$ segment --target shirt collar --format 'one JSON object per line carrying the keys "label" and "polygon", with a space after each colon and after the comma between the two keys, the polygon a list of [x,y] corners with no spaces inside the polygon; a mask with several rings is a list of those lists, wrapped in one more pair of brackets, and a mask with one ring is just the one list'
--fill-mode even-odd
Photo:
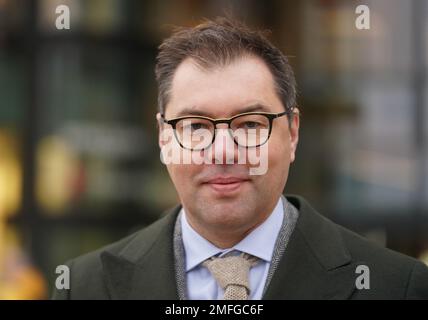
{"label": "shirt collar", "polygon": [[257,257],[267,262],[271,261],[277,236],[281,228],[284,218],[282,198],[280,197],[275,208],[268,218],[237,244],[233,247],[228,249],[220,249],[204,238],[191,227],[187,220],[184,208],[182,208],[181,222],[182,236],[186,259],[186,273],[207,259],[211,257],[219,254],[223,255],[234,250],[247,253]]}

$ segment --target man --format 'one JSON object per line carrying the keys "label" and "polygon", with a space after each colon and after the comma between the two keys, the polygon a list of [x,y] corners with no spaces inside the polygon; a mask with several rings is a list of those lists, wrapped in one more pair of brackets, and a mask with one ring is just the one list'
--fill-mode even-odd
{"label": "man", "polygon": [[[53,298],[72,299],[388,299],[403,299],[428,298],[428,268],[419,261],[377,246],[319,215],[301,196],[281,196],[287,180],[290,165],[295,159],[299,128],[299,112],[296,106],[296,88],[294,76],[286,57],[260,33],[229,19],[219,18],[213,21],[208,20],[196,27],[178,30],[160,46],[156,69],[159,92],[159,142],[163,159],[182,203],[150,226],[112,245],[69,262],[71,281],[70,290],[57,290]],[[180,150],[179,161],[169,155]],[[268,167],[257,171],[264,159]]]}

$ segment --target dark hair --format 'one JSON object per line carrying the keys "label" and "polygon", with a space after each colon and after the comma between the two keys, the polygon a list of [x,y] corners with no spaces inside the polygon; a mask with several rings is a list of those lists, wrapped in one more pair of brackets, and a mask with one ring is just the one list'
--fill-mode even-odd
{"label": "dark hair", "polygon": [[171,36],[163,41],[159,48],[155,70],[158,87],[158,110],[163,113],[168,102],[173,76],[180,63],[187,58],[191,58],[201,67],[206,69],[219,66],[226,66],[235,59],[247,54],[254,55],[261,58],[269,68],[272,73],[275,82],[276,90],[286,110],[292,111],[296,103],[296,84],[294,74],[286,56],[267,39],[266,32],[252,30],[242,23],[230,18],[220,17],[213,20],[205,20],[197,26],[189,28],[176,28]]}

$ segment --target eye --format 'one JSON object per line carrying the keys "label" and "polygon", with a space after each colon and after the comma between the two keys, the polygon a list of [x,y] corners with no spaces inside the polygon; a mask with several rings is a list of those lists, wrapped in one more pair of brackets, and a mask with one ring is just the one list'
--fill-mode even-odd
{"label": "eye", "polygon": [[260,124],[257,122],[252,121],[248,121],[243,123],[243,127],[247,129],[254,129],[258,128]]}
{"label": "eye", "polygon": [[186,131],[194,132],[201,129],[209,129],[209,124],[208,124],[204,122],[200,122],[190,121],[192,122],[185,123],[182,125],[182,129]]}
{"label": "eye", "polygon": [[206,127],[207,126],[203,123],[193,123],[190,125],[190,129],[193,131],[195,131],[201,129],[205,129]]}

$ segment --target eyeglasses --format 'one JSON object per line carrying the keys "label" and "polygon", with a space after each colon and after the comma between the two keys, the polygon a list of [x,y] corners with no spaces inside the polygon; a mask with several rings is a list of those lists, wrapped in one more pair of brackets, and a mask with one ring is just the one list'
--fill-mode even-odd
{"label": "eyeglasses", "polygon": [[273,122],[274,119],[290,114],[290,110],[279,113],[257,112],[251,112],[239,114],[229,118],[213,119],[208,117],[198,116],[185,116],[167,120],[162,113],[161,117],[163,122],[172,126],[176,140],[182,148],[194,151],[198,151],[206,149],[215,141],[216,129],[217,124],[224,123],[228,125],[228,131],[231,137],[237,145],[246,148],[259,147],[267,142],[271,134]]}

